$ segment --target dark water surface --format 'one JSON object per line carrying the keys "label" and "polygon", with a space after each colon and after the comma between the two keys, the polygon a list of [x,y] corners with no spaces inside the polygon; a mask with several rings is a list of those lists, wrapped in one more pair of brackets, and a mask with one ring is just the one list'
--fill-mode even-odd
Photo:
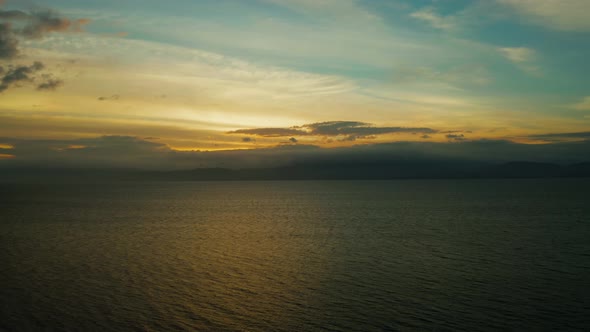
{"label": "dark water surface", "polygon": [[590,330],[590,179],[548,180],[421,180],[370,182],[254,182],[130,183],[83,185],[0,184],[0,330],[13,331],[42,330],[91,330],[169,331],[174,330],[251,331],[512,330]]}

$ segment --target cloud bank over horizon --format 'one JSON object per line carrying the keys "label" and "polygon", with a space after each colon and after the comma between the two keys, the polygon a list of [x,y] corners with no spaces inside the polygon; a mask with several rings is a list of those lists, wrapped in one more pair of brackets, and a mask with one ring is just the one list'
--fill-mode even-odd
{"label": "cloud bank over horizon", "polygon": [[459,162],[504,163],[517,161],[570,164],[590,161],[590,133],[576,133],[577,136],[584,136],[585,140],[573,142],[558,142],[551,144],[524,144],[503,140],[452,140],[448,142],[417,142],[407,141],[391,143],[364,144],[333,148],[323,148],[319,146],[290,144],[272,147],[246,150],[196,151],[181,151],[175,150],[154,138],[142,138],[127,136],[104,136],[91,138],[62,140],[31,140],[0,138],[0,168],[23,167],[46,168],[125,168],[143,170],[187,170],[199,168],[226,168],[233,169],[279,167],[304,163],[347,163],[386,162],[429,162],[434,167],[440,162]]}

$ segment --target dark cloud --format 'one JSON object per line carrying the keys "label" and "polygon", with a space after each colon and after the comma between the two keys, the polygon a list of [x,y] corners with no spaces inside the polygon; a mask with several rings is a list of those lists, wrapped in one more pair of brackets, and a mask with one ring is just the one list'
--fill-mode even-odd
{"label": "dark cloud", "polygon": [[378,137],[374,135],[349,135],[341,139],[339,139],[339,141],[344,142],[348,141],[351,142],[355,141],[359,139],[363,139],[367,140],[370,139],[374,139]]}
{"label": "dark cloud", "polygon": [[259,128],[255,129],[241,129],[233,131],[227,132],[230,134],[242,134],[259,136],[264,137],[281,137],[297,135],[299,136],[308,135],[308,133],[304,131],[298,129],[290,128]]}
{"label": "dark cloud", "polygon": [[38,39],[49,33],[54,32],[80,31],[84,25],[90,22],[86,19],[81,19],[72,21],[66,18],[62,17],[57,13],[50,10],[26,12],[15,10],[0,10],[0,58],[7,59],[11,59],[15,57],[19,54],[19,38],[26,39]]}
{"label": "dark cloud", "polygon": [[433,133],[437,131],[429,128],[393,127],[375,127],[368,123],[353,121],[330,121],[326,122],[316,123],[304,125],[304,127],[310,129],[312,135],[325,136],[338,136],[342,135],[345,136],[354,135],[358,137],[363,136],[397,133]]}
{"label": "dark cloud", "polygon": [[356,141],[359,137],[355,135],[350,135],[344,138],[339,140],[340,141]]}
{"label": "dark cloud", "polygon": [[447,134],[446,137],[447,139],[457,141],[464,141],[466,140],[466,136],[465,138],[464,134]]}
{"label": "dark cloud", "polygon": [[40,90],[53,91],[64,84],[65,83],[61,80],[57,79],[50,79],[44,82],[43,82],[37,86],[37,90]]}
{"label": "dark cloud", "polygon": [[472,133],[472,131],[456,130],[449,130],[445,131],[442,131],[438,133],[445,134],[449,134],[466,133]]}
{"label": "dark cloud", "polygon": [[434,133],[438,131],[430,128],[398,127],[377,127],[367,123],[355,121],[330,121],[328,122],[323,122],[307,124],[300,126],[296,126],[288,128],[266,128],[244,129],[229,132],[229,134],[244,134],[261,136],[266,137],[312,136],[346,136],[345,140],[355,140],[361,138],[371,138],[375,135],[399,133]]}
{"label": "dark cloud", "polygon": [[114,100],[118,100],[120,99],[120,95],[114,94],[116,95],[109,96],[111,97],[105,97],[103,96],[96,98],[100,101]]}
{"label": "dark cloud", "polygon": [[426,135],[422,135],[421,138],[424,139],[429,139],[432,137],[430,135],[424,134]]}
{"label": "dark cloud", "polygon": [[34,74],[43,69],[44,65],[40,62],[36,62],[30,66],[9,66],[7,70],[0,66],[0,92],[6,91],[9,87],[21,84],[21,83],[34,81],[35,77]]}
{"label": "dark cloud", "polygon": [[290,140],[289,141],[292,143],[298,143],[298,140],[296,138],[292,137],[288,139]]}
{"label": "dark cloud", "polygon": [[568,133],[554,133],[534,135],[526,136],[530,138],[545,140],[548,141],[557,141],[573,139],[590,139],[590,132],[572,132]]}
{"label": "dark cloud", "polygon": [[[16,10],[0,10],[0,19],[7,20],[25,20],[29,19],[30,15],[22,11]],[[2,4],[1,2],[0,5]]]}
{"label": "dark cloud", "polygon": [[[56,12],[49,10],[44,10],[27,12],[16,10],[4,10],[0,9],[0,60],[12,60],[18,57],[21,52],[19,45],[20,40],[25,39],[39,39],[49,33],[56,32],[69,32],[81,31],[83,26],[89,23],[88,19],[72,20],[62,17]],[[15,65],[12,69],[8,69],[8,73],[3,78],[0,88],[0,92],[4,91],[11,86],[15,86],[19,83],[30,82],[34,81],[34,77],[30,75],[40,70],[36,68],[40,62],[36,62],[31,66]],[[36,86],[38,90],[53,90],[63,84],[62,80],[54,79],[50,79]],[[4,3],[0,2],[0,6]]]}
{"label": "dark cloud", "polygon": [[34,39],[41,38],[48,33],[57,32],[78,32],[82,30],[82,27],[90,22],[88,19],[71,20],[60,16],[57,12],[50,10],[44,10],[40,11],[34,11],[27,13],[19,11],[6,11],[0,12],[0,19],[4,19],[16,21],[25,21],[24,26],[15,32],[26,38]]}
{"label": "dark cloud", "polygon": [[14,34],[9,23],[0,23],[0,59],[12,59],[16,57],[19,53],[18,48],[18,40]]}
{"label": "dark cloud", "polygon": [[336,136],[344,129],[349,128],[353,128],[363,126],[368,126],[369,124],[363,122],[353,121],[329,121],[327,122],[321,122],[303,125],[302,127],[305,128],[310,129],[312,133],[328,136]]}
{"label": "dark cloud", "polygon": [[242,142],[254,142],[255,140],[254,138],[250,137],[243,137],[242,140]]}
{"label": "dark cloud", "polygon": [[[101,136],[103,137],[69,140],[11,140],[8,144],[13,145],[12,153],[17,161],[30,165],[86,167],[116,167],[147,168],[162,167],[172,160],[162,163],[156,159],[164,157],[172,150],[164,144],[128,136]],[[0,139],[4,144],[9,141]]]}

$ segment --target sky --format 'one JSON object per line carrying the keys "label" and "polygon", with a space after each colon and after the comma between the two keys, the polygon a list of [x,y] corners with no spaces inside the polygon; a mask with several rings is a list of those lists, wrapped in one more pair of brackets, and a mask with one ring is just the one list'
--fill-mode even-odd
{"label": "sky", "polygon": [[304,151],[315,156],[346,153],[386,155],[399,153],[456,155],[466,158],[553,160],[563,162],[588,161],[587,144],[590,139],[590,59],[590,0],[166,0],[54,0],[48,1],[0,0],[0,165],[31,164],[65,164],[161,168],[184,168],[226,165],[233,167],[272,164],[274,160],[290,160]]}

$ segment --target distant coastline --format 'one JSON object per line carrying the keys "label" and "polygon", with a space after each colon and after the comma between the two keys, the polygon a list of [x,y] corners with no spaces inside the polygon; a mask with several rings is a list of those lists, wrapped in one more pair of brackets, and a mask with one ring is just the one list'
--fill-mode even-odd
{"label": "distant coastline", "polygon": [[78,181],[100,181],[104,180],[133,181],[242,181],[269,180],[384,180],[407,179],[459,179],[500,178],[565,178],[590,177],[590,162],[567,165],[533,162],[484,163],[474,162],[447,162],[386,161],[382,162],[317,163],[297,164],[282,167],[233,169],[225,168],[200,168],[188,170],[153,170],[94,168],[54,168],[28,167],[0,169],[0,181],[61,181],[65,180]]}

